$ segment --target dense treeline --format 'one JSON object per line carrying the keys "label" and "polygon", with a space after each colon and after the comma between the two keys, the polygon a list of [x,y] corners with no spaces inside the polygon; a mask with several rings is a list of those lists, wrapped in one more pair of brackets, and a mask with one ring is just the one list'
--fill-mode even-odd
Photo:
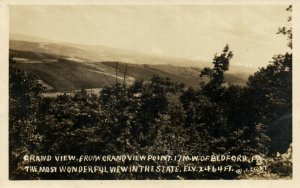
{"label": "dense treeline", "polygon": [[[254,155],[258,154],[272,158],[277,152],[284,153],[289,147],[292,142],[292,53],[274,56],[272,62],[267,67],[262,68],[250,77],[246,86],[239,86],[225,83],[224,74],[229,68],[231,59],[233,55],[227,44],[221,54],[214,57],[212,68],[205,68],[198,74],[209,78],[209,83],[201,83],[199,89],[187,88],[182,84],[173,82],[168,78],[163,78],[155,76],[149,81],[136,81],[132,86],[126,86],[118,83],[103,88],[99,96],[87,93],[84,89],[72,96],[62,95],[55,98],[42,97],[43,88],[37,81],[36,77],[20,69],[10,60],[10,74],[9,97],[10,115],[9,119],[10,167],[10,179],[55,179],[59,178],[68,179],[175,179],[179,176],[185,179],[192,179],[237,178],[237,174],[232,173],[220,174],[199,173],[161,174],[157,173],[147,174],[59,174],[28,174],[21,169],[23,162],[22,157],[26,154],[72,154],[76,155],[87,154],[104,155],[133,154],[174,155],[208,155],[213,153]],[[273,165],[273,171],[284,176],[291,175],[291,167],[282,166],[278,162],[280,169]],[[280,29],[281,33],[286,34],[287,29]]]}

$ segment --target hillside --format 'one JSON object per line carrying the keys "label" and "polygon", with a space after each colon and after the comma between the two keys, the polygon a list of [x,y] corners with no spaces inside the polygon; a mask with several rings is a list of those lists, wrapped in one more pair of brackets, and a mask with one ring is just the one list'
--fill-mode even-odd
{"label": "hillside", "polygon": [[[198,76],[202,68],[208,65],[205,61],[197,67],[193,66],[182,66],[185,65],[191,65],[196,62],[187,61],[182,59],[152,56],[148,54],[143,54],[126,50],[115,49],[108,47],[97,46],[97,47],[78,45],[71,46],[63,44],[57,44],[45,42],[31,42],[15,40],[10,40],[10,56],[16,61],[15,65],[20,67],[36,75],[41,79],[43,84],[48,88],[49,92],[69,92],[83,88],[101,88],[107,85],[115,84],[117,76],[118,82],[122,83],[125,69],[125,64],[127,64],[126,84],[130,85],[136,80],[149,80],[154,75],[171,78],[174,82],[181,82],[188,86],[197,87],[201,81],[206,81]],[[248,75],[243,73],[226,74],[226,81],[239,84],[245,84]],[[118,71],[116,76],[116,62],[118,62]]]}

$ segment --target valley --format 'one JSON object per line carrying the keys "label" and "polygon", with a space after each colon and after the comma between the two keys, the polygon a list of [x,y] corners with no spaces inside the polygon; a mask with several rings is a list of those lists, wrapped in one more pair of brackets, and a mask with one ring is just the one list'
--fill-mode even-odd
{"label": "valley", "polygon": [[[125,85],[132,85],[137,80],[143,80],[147,81],[151,79],[154,74],[162,77],[169,77],[173,82],[184,83],[186,87],[198,87],[201,81],[207,82],[207,78],[199,78],[200,70],[205,67],[210,66],[208,62],[197,62],[176,58],[160,57],[147,54],[135,53],[131,51],[98,46],[94,48],[90,46],[79,45],[75,47],[68,44],[58,44],[46,42],[33,42],[18,40],[10,40],[10,48],[9,55],[14,61],[15,65],[35,75],[41,80],[41,84],[46,88],[46,96],[55,96],[62,93],[71,93],[77,90],[84,89],[88,89],[94,92],[101,88],[117,83],[115,82],[123,83],[125,68],[127,64],[125,79]],[[232,72],[225,74],[226,82],[241,85],[245,84],[249,74],[246,73],[233,66]]]}

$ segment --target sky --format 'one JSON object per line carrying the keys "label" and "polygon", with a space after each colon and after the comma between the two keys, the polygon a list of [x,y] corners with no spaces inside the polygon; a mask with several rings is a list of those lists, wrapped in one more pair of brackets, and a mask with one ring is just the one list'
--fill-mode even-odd
{"label": "sky", "polygon": [[125,49],[164,56],[177,57],[193,60],[206,61],[211,61],[216,53],[220,54],[227,43],[234,56],[232,60],[232,64],[248,67],[261,67],[267,65],[274,55],[288,51],[286,36],[276,34],[279,27],[287,25],[287,19],[290,13],[286,11],[287,5],[268,5],[94,5],[90,6],[82,5],[67,5],[63,6],[51,5],[28,6],[24,5],[15,5],[10,7],[10,33],[28,35],[42,38],[54,41],[93,45],[103,45],[121,49]]}

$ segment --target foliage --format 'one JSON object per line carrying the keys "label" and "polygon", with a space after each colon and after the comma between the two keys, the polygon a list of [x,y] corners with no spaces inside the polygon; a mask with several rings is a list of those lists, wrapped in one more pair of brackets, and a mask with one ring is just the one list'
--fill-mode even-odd
{"label": "foliage", "polygon": [[291,179],[292,177],[292,144],[291,144],[285,153],[279,154],[281,153],[277,153],[275,157],[266,157],[259,166],[267,166],[269,170],[263,171],[258,171],[248,172],[238,177],[240,179]]}
{"label": "foliage", "polygon": [[[10,162],[10,169],[19,169],[22,163],[20,159],[22,155],[30,150],[35,151],[41,147],[40,142],[42,138],[40,134],[36,131],[37,127],[36,123],[37,119],[38,107],[41,100],[41,93],[43,90],[42,86],[37,81],[35,76],[27,73],[13,66],[10,66],[9,85],[9,109],[10,113],[9,124],[9,140]],[[12,176],[16,175],[13,172],[11,175]]]}
{"label": "foliage", "polygon": [[[278,30],[277,34],[282,34],[287,36],[288,44],[286,45],[292,49],[292,39],[293,35],[292,31],[292,27],[287,28],[286,26],[284,27],[280,27]],[[286,7],[286,11],[292,12],[292,5],[288,5],[290,6],[287,8]],[[290,22],[292,22],[292,16],[289,16],[287,21]]]}
{"label": "foliage", "polygon": [[223,87],[222,86],[225,82],[224,76],[224,72],[228,70],[229,68],[229,62],[232,57],[233,57],[233,52],[229,51],[229,47],[230,46],[226,45],[222,52],[222,54],[218,56],[216,54],[212,62],[214,66],[211,70],[211,68],[204,68],[201,72],[200,77],[204,76],[208,76],[211,80],[203,87],[202,92],[205,95],[209,97],[214,101],[218,101],[221,100],[222,91]]}
{"label": "foliage", "polygon": [[[130,86],[118,84],[103,87],[99,95],[90,94],[83,89],[71,95],[64,94],[53,98],[48,98],[41,95],[44,90],[37,77],[16,67],[11,57],[10,61],[9,108],[10,179],[17,179],[148,179],[176,179],[180,177],[184,179],[235,179],[239,175],[232,173],[223,174],[197,173],[164,174],[160,173],[146,174],[67,174],[26,174],[22,169],[24,162],[21,157],[26,154],[39,154],[60,155],[64,154],[79,155],[116,155],[123,154],[140,155],[144,154],[161,155],[210,155],[214,153],[224,154],[263,155],[266,159],[265,164],[269,165],[269,170],[258,175],[269,178],[274,176],[282,178],[291,176],[292,157],[292,136],[292,52],[274,56],[272,62],[249,77],[247,85],[243,87],[225,83],[224,74],[228,69],[233,55],[227,44],[221,54],[215,56],[212,62],[214,68],[204,68],[199,75],[209,77],[208,83],[203,83],[199,89],[187,88],[182,84],[174,82],[169,78],[154,75],[150,81],[137,80]],[[288,39],[292,39],[291,29],[280,29],[280,33],[288,35]],[[257,177],[254,173],[249,173],[239,178]],[[275,156],[277,152],[282,153],[288,150],[286,154]],[[162,164],[153,161],[153,165]],[[227,162],[219,162],[224,166]]]}

